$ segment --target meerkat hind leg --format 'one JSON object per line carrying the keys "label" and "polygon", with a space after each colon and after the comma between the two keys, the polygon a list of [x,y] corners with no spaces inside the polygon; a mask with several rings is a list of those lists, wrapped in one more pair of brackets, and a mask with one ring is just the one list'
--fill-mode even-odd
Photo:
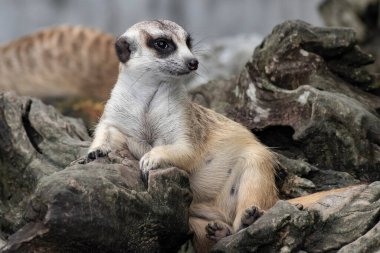
{"label": "meerkat hind leg", "polygon": [[274,205],[278,199],[276,187],[275,186],[274,177],[272,173],[272,164],[264,162],[257,163],[255,160],[247,161],[240,179],[237,195],[236,215],[233,224],[234,233],[243,228],[247,227],[255,221],[263,214],[262,210],[266,210]]}

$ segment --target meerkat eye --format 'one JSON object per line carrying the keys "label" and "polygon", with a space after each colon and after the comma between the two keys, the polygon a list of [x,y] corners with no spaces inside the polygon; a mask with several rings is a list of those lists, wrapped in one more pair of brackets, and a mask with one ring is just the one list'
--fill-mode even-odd
{"label": "meerkat eye", "polygon": [[176,49],[176,45],[171,40],[164,38],[160,38],[156,39],[151,42],[150,43],[151,47],[155,49],[158,53],[163,55],[167,55],[175,51]]}
{"label": "meerkat eye", "polygon": [[169,46],[167,42],[163,40],[158,40],[154,42],[155,47],[157,47],[161,49],[167,49]]}

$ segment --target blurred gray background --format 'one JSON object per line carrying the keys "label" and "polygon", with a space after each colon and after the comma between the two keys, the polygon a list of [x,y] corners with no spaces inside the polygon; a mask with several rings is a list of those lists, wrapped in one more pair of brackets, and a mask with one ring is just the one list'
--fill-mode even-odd
{"label": "blurred gray background", "polygon": [[195,40],[206,40],[227,37],[239,34],[255,34],[263,36],[269,33],[275,25],[287,19],[301,19],[316,25],[323,25],[317,11],[317,7],[320,0],[199,0],[0,0],[0,43],[4,43],[20,36],[48,26],[63,24],[78,24],[99,29],[117,35],[121,34],[131,25],[142,20],[163,18],[172,20],[184,26],[188,31],[192,32]]}

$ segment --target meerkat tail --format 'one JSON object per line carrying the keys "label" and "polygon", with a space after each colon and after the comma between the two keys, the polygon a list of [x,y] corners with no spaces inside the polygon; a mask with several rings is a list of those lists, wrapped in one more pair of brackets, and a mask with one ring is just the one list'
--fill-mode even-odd
{"label": "meerkat tail", "polygon": [[305,196],[300,197],[288,200],[287,201],[292,204],[301,204],[303,208],[306,208],[313,204],[317,203],[318,201],[324,197],[331,195],[332,195],[346,191],[353,187],[358,186],[356,185],[352,186],[351,186],[335,189],[319,192]]}

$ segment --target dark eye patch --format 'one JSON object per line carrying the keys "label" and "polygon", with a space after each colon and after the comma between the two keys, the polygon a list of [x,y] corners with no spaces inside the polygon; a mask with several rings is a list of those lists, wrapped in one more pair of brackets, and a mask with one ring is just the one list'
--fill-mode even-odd
{"label": "dark eye patch", "polygon": [[161,38],[154,39],[152,38],[148,40],[148,46],[154,49],[155,49],[159,56],[160,56],[164,57],[169,55],[174,52],[177,48],[174,42],[170,39],[161,37]]}

